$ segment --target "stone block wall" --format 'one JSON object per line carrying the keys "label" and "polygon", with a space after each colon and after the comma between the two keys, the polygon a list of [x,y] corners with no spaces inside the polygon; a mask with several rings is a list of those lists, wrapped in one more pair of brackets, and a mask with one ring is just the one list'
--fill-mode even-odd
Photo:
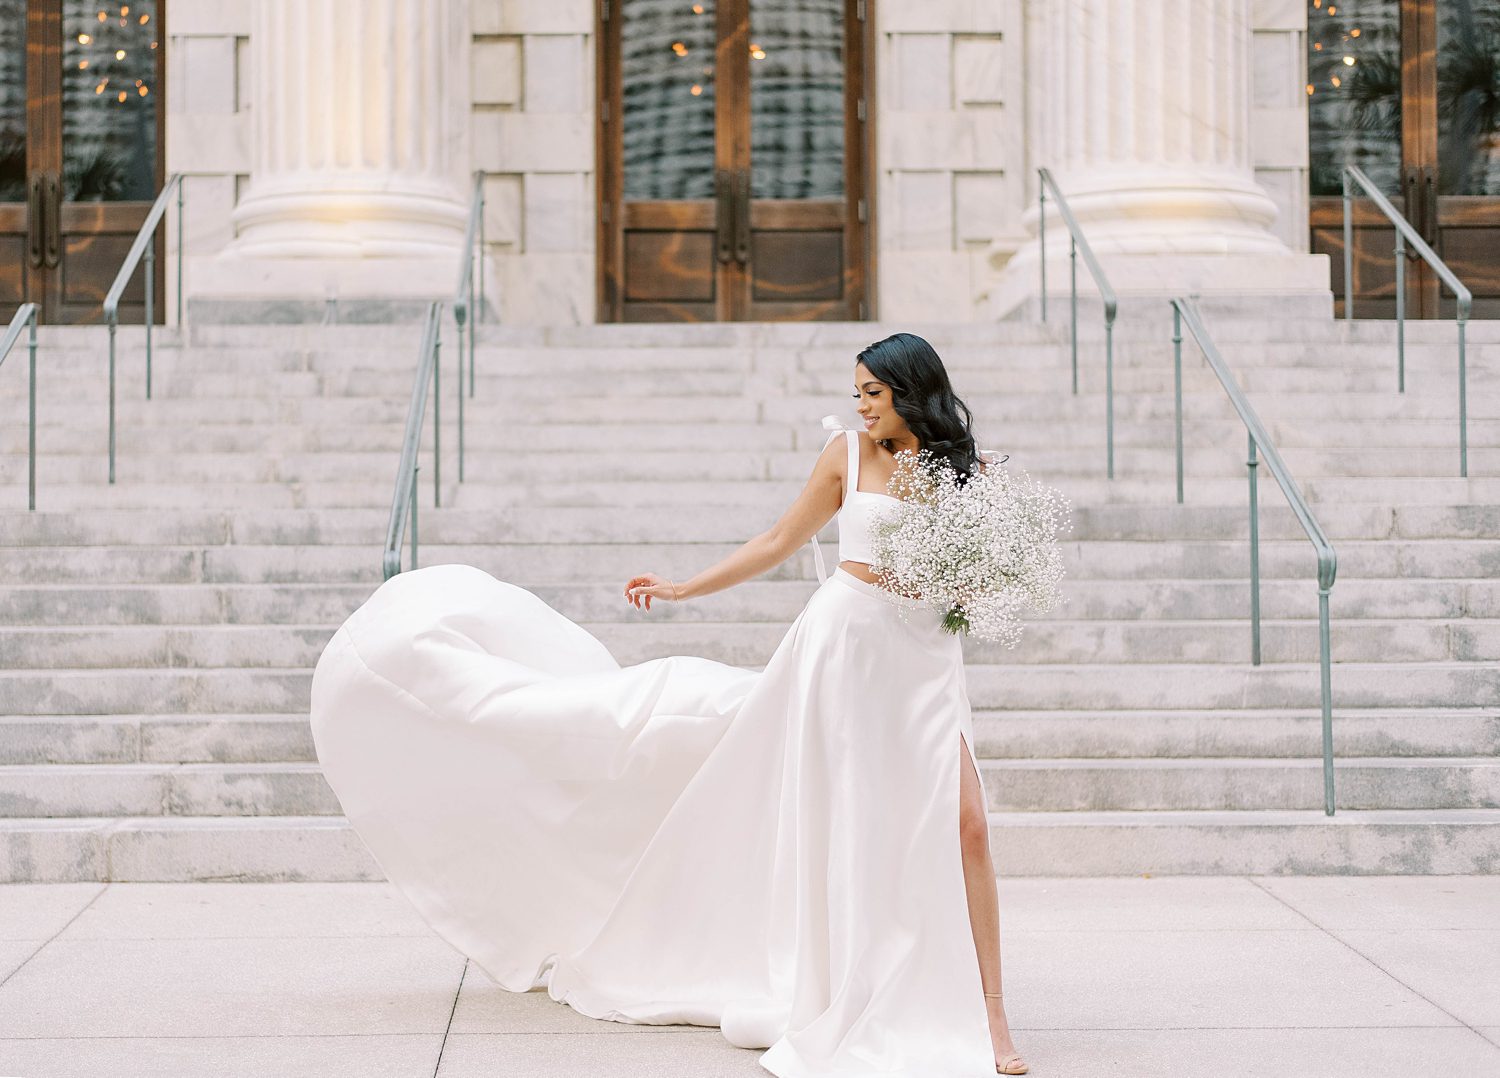
{"label": "stone block wall", "polygon": [[1254,0],[1252,7],[1251,78],[1251,140],[1255,177],[1277,205],[1278,216],[1271,229],[1294,251],[1309,251],[1308,211],[1309,123],[1306,94],[1307,14],[1306,0]]}
{"label": "stone block wall", "polygon": [[576,324],[595,321],[595,39],[595,10],[590,0],[473,0],[471,70],[474,168],[486,170],[485,240],[495,274],[490,294],[502,320],[509,323]]}
{"label": "stone block wall", "polygon": [[[198,266],[219,253],[234,237],[231,215],[251,170],[251,139],[249,38],[252,15],[247,4],[228,0],[195,0],[172,5],[167,20],[166,172],[185,173],[184,256],[185,291],[191,296]],[[177,230],[175,214],[167,214],[168,263],[166,269],[168,318],[175,318]]]}
{"label": "stone block wall", "polygon": [[1021,224],[1026,189],[1022,0],[929,0],[921,3],[881,0],[875,4],[876,186],[878,313],[882,319],[971,320],[977,316],[976,300],[987,276],[986,254],[996,240],[1019,244],[1026,236]]}

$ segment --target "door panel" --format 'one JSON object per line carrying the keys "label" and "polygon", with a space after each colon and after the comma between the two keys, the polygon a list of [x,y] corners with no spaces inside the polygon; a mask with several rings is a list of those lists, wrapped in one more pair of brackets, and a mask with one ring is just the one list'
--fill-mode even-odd
{"label": "door panel", "polygon": [[[1475,317],[1500,317],[1500,109],[1500,0],[1309,0],[1309,64],[1312,250],[1332,255],[1336,308],[1343,314],[1341,168],[1346,162],[1361,166],[1474,295]],[[1361,202],[1356,203],[1354,264],[1356,313],[1366,317],[1394,317],[1394,232],[1373,209]],[[1452,317],[1457,303],[1422,260],[1408,256],[1406,311],[1412,317]]]}
{"label": "door panel", "polygon": [[[0,303],[38,302],[44,322],[98,321],[102,315],[102,301],[160,187],[163,159],[161,141],[163,57],[159,0],[106,6],[80,0],[0,0]],[[124,321],[144,318],[144,270],[140,268],[128,287],[119,313]],[[162,239],[156,244],[158,295],[163,278]]]}
{"label": "door panel", "polygon": [[857,103],[864,93],[862,4],[849,0],[707,0],[701,3],[625,0],[601,24],[600,318],[606,321],[864,318],[867,278],[864,125]]}

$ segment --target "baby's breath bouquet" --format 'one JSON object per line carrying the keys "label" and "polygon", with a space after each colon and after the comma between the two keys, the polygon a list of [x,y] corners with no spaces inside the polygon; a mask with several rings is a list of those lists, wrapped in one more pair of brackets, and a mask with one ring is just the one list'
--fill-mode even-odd
{"label": "baby's breath bouquet", "polygon": [[887,491],[902,501],[890,511],[880,514],[872,527],[872,568],[882,585],[903,594],[921,598],[944,613],[943,627],[951,633],[968,632],[978,639],[1014,647],[1021,635],[1020,613],[1026,609],[1043,613],[1057,603],[1063,566],[1055,536],[1069,525],[1070,504],[1059,492],[995,462],[976,470],[963,484],[947,460],[924,449],[897,453],[897,467]]}

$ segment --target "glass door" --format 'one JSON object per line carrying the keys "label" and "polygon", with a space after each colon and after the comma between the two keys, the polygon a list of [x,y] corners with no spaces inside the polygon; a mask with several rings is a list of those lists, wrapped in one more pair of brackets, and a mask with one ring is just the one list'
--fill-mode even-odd
{"label": "glass door", "polygon": [[868,203],[865,191],[864,0],[626,0],[606,6],[601,29],[601,117],[600,315],[603,320],[650,321],[853,319],[867,317]]}
{"label": "glass door", "polygon": [[[1475,317],[1500,317],[1500,38],[1500,0],[1309,0],[1308,54],[1311,169],[1310,177],[1312,248],[1332,256],[1336,306],[1343,313],[1341,168],[1346,164],[1360,165],[1475,295]],[[1394,232],[1368,202],[1356,202],[1354,256],[1355,314],[1371,317],[1395,316]],[[1407,267],[1409,317],[1452,317],[1455,303],[1423,261],[1412,259]]]}
{"label": "glass door", "polygon": [[[161,1],[105,5],[69,0],[0,0],[0,306],[37,301],[47,322],[88,322],[100,318],[102,301],[158,191],[163,175]],[[144,278],[139,271],[121,303],[122,318],[143,318]]]}

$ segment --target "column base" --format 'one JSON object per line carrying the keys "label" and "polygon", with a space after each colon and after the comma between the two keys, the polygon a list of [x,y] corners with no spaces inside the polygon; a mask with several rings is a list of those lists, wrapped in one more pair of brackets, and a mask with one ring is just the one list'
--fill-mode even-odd
{"label": "column base", "polygon": [[[1285,252],[1268,254],[1204,255],[1172,254],[1102,254],[1099,260],[1120,302],[1121,312],[1143,306],[1143,302],[1197,293],[1206,308],[1278,312],[1284,317],[1332,317],[1333,303],[1328,255]],[[1034,318],[1040,306],[1041,283],[1034,242],[1004,265],[982,299],[985,316],[994,319]],[[1069,298],[1069,263],[1066,256],[1049,256],[1047,267],[1047,298],[1052,311],[1066,311]],[[1098,292],[1081,259],[1078,268],[1078,292],[1094,310],[1099,306]]]}

